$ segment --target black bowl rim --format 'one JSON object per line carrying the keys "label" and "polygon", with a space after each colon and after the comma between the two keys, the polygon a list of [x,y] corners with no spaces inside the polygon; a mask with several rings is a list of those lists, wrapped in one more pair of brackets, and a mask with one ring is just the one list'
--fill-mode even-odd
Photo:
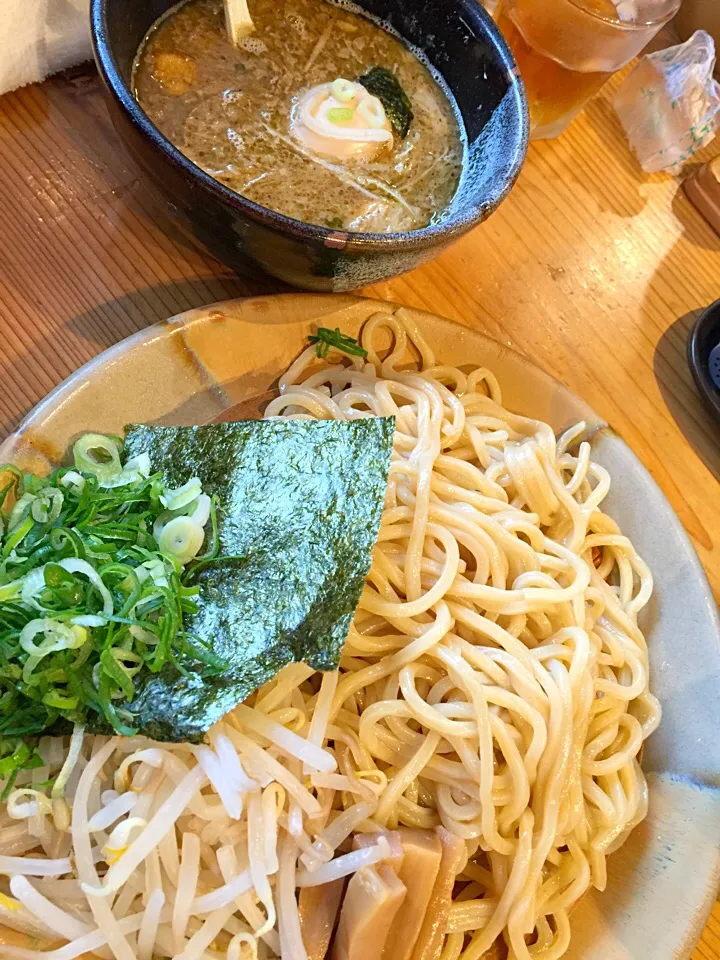
{"label": "black bowl rim", "polygon": [[529,138],[529,113],[522,80],[509,47],[494,21],[477,0],[471,6],[463,7],[463,14],[471,13],[475,25],[487,35],[505,68],[510,83],[506,96],[513,94],[520,121],[511,164],[501,189],[481,202],[476,201],[471,212],[460,212],[437,223],[412,231],[388,233],[358,233],[335,230],[296,220],[249,200],[217,181],[186,157],[155,126],[140,106],[120,74],[108,37],[106,10],[109,0],[91,0],[90,16],[93,51],[99,71],[107,87],[139,131],[180,171],[193,179],[215,199],[237,210],[252,220],[300,240],[314,240],[329,246],[363,250],[374,248],[393,250],[423,250],[455,239],[480,223],[504,201],[517,180],[527,153]]}
{"label": "black bowl rim", "polygon": [[708,358],[703,352],[701,340],[704,334],[715,325],[720,335],[720,298],[704,310],[696,320],[688,340],[687,351],[689,364],[694,381],[702,398],[712,413],[720,420],[720,392],[714,385],[710,378],[707,370]]}

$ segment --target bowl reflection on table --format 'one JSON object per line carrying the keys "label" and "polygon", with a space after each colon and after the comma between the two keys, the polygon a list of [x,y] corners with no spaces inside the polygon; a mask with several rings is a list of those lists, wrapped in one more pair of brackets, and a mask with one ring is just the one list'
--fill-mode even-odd
{"label": "bowl reflection on table", "polygon": [[174,0],[91,0],[91,16],[95,56],[110,98],[112,119],[126,147],[174,213],[187,222],[195,236],[218,257],[242,273],[263,271],[294,285],[314,290],[343,291],[387,279],[429,261],[453,241],[487,218],[505,198],[520,171],[527,148],[528,123],[525,96],[511,56],[494,23],[475,0],[360,0],[359,6],[371,15],[381,16],[407,41],[421,50],[443,76],[456,101],[467,132],[468,146],[462,181],[447,215],[438,223],[409,232],[379,234],[342,232],[294,220],[250,201],[221,184],[190,161],[157,130],[133,97],[130,87],[132,68],[139,45],[154,22],[174,5]]}

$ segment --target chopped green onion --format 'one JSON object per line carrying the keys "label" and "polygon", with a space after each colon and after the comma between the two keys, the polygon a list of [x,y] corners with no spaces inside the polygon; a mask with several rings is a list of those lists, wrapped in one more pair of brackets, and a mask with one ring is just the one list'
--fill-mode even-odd
{"label": "chopped green onion", "polygon": [[352,356],[367,357],[367,351],[361,347],[356,339],[341,333],[339,329],[318,328],[317,333],[308,337],[309,343],[317,345],[316,352],[319,358],[326,357],[331,347]]}
{"label": "chopped green onion", "polygon": [[21,578],[10,582],[0,587],[0,603],[17,600],[21,598],[22,592],[25,582],[25,578]]}
{"label": "chopped green onion", "polygon": [[201,494],[198,498],[193,511],[190,515],[193,522],[204,528],[210,518],[212,502],[210,497],[205,494]]}
{"label": "chopped green onion", "polygon": [[173,490],[167,490],[159,499],[168,510],[173,511],[181,509],[187,506],[198,498],[202,491],[202,484],[198,477],[194,477],[186,482],[183,486]]}
{"label": "chopped green onion", "polygon": [[127,700],[131,702],[134,697],[135,691],[134,685],[132,679],[122,667],[115,656],[113,656],[114,650],[105,650],[101,655],[100,664],[103,669],[106,676],[115,681],[117,686]]}
{"label": "chopped green onion", "polygon": [[75,617],[70,621],[72,625],[84,627],[102,627],[106,625],[108,621],[104,616],[94,615],[80,615],[82,616]]}
{"label": "chopped green onion", "polygon": [[151,469],[150,457],[148,453],[143,453],[125,462],[123,472],[128,473],[134,472],[145,479],[150,475]]}
{"label": "chopped green onion", "polygon": [[29,514],[22,523],[10,532],[4,544],[2,554],[4,558],[9,557],[15,549],[19,546],[35,525],[35,521]]}
{"label": "chopped green onion", "polygon": [[198,565],[183,569],[202,549],[207,521],[212,521],[211,552],[217,552],[215,506],[195,478],[176,490],[168,490],[160,475],[150,476],[150,457],[144,453],[122,464],[120,439],[93,434],[79,438],[74,447],[75,469],[60,468],[44,478],[0,466],[12,479],[0,491],[0,506],[11,491],[16,501],[7,533],[0,529],[0,756],[0,775],[5,796],[11,791],[19,771],[44,764],[32,745],[43,733],[55,734],[58,721],[126,735],[135,732],[127,705],[133,701],[144,674],[170,668],[184,675],[216,673],[225,666],[184,633],[183,616],[196,609],[193,599],[199,589],[189,585]]}
{"label": "chopped green onion", "polygon": [[59,516],[61,511],[64,498],[63,493],[59,489],[50,487],[43,491],[31,504],[30,512],[35,520],[41,523],[53,523]]}
{"label": "chopped green onion", "polygon": [[86,434],[75,443],[73,449],[74,462],[77,470],[93,475],[100,481],[109,479],[122,473],[119,451],[117,444],[110,438],[100,434]]}
{"label": "chopped green onion", "polygon": [[[83,626],[68,626],[61,622],[50,618],[40,618],[31,621],[24,627],[20,634],[19,641],[20,646],[29,656],[23,671],[23,679],[27,683],[30,675],[41,660],[50,654],[63,650],[75,650],[84,645],[88,638],[88,632]],[[39,634],[44,634],[44,639],[39,645],[35,643],[35,637]]]}
{"label": "chopped green onion", "polygon": [[360,102],[357,108],[357,112],[359,116],[370,128],[377,129],[384,127],[386,120],[386,116],[384,108],[381,102],[377,97],[370,96]]}
{"label": "chopped green onion", "polygon": [[[23,603],[28,607],[38,609],[38,604],[37,599],[48,584],[46,579],[44,566],[32,570],[24,577],[21,583],[21,598]],[[50,574],[52,580],[52,570]]]}
{"label": "chopped green onion", "polygon": [[353,116],[353,109],[349,107],[331,107],[327,112],[327,118],[331,123],[336,124],[351,121]]}
{"label": "chopped green onion", "polygon": [[344,78],[338,78],[331,84],[331,93],[334,98],[342,102],[346,102],[354,98],[357,91],[356,84]]}
{"label": "chopped green onion", "polygon": [[168,586],[167,571],[164,562],[161,557],[156,557],[151,560],[145,562],[135,569],[135,573],[139,582],[144,583],[149,577],[158,586]]}
{"label": "chopped green onion", "polygon": [[57,588],[74,582],[74,578],[72,574],[56,563],[49,563],[41,568],[45,585],[52,588]]}
{"label": "chopped green onion", "polygon": [[137,640],[145,644],[155,645],[158,641],[157,635],[145,628],[136,624],[129,625],[129,633]]}
{"label": "chopped green onion", "polygon": [[17,528],[25,519],[31,511],[32,505],[36,499],[35,495],[26,491],[17,501],[13,507],[8,520],[8,530],[11,532]]}
{"label": "chopped green onion", "polygon": [[77,707],[79,702],[77,697],[67,697],[60,694],[57,690],[53,690],[43,696],[42,701],[44,705],[57,710],[74,711]]}
{"label": "chopped green onion", "polygon": [[202,547],[205,535],[204,529],[190,518],[181,516],[173,519],[163,528],[159,540],[159,547],[164,553],[168,553],[175,557],[184,565],[196,557]]}
{"label": "chopped green onion", "polygon": [[100,575],[92,566],[89,562],[81,559],[71,558],[59,560],[59,565],[67,571],[81,573],[86,576],[90,582],[101,596],[103,603],[103,613],[107,616],[111,615],[113,611],[113,602],[111,594]]}
{"label": "chopped green onion", "polygon": [[59,479],[59,483],[61,486],[73,489],[76,494],[81,495],[85,486],[85,480],[82,475],[73,470],[69,470]]}

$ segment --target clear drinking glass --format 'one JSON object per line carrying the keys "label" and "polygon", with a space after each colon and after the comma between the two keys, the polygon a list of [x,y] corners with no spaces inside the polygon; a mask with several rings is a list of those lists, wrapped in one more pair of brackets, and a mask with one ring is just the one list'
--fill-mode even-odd
{"label": "clear drinking glass", "polygon": [[559,135],[613,74],[637,56],[655,35],[677,12],[682,0],[499,0],[494,11],[497,22],[512,50],[526,86],[530,110],[532,139],[551,138]]}

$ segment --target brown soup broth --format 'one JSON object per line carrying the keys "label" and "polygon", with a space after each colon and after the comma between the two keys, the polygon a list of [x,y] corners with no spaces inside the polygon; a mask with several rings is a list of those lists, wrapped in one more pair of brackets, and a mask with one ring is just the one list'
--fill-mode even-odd
{"label": "brown soup broth", "polygon": [[[256,31],[235,48],[227,38],[222,0],[188,0],[168,12],[151,30],[138,53],[133,76],[134,95],[152,121],[187,157],[213,177],[250,200],[299,220],[336,229],[369,232],[409,231],[439,221],[450,204],[460,181],[465,149],[464,133],[453,101],[441,82],[399,38],[349,6],[337,6],[324,0],[249,0]],[[313,156],[294,141],[289,131],[290,114],[299,93],[341,76],[353,81],[375,65],[391,68],[410,98],[415,116],[408,135],[371,161],[354,160],[341,164]]]}

